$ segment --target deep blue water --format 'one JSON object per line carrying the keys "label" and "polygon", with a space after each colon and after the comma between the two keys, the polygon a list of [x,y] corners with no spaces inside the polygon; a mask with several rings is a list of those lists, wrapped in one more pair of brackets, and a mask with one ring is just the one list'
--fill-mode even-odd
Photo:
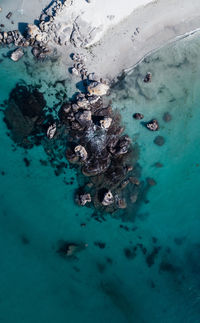
{"label": "deep blue water", "polygon": [[[67,168],[65,173],[55,177],[54,170],[48,162],[46,167],[39,160],[47,160],[47,155],[41,146],[26,150],[15,145],[10,137],[1,111],[0,130],[1,135],[0,154],[0,248],[1,253],[0,270],[0,322],[10,323],[27,322],[53,323],[76,322],[155,323],[196,323],[200,321],[200,201],[199,194],[200,172],[200,133],[199,129],[200,111],[200,72],[199,35],[196,34],[159,50],[145,59],[123,80],[113,88],[111,95],[114,107],[120,110],[128,134],[140,147],[139,162],[142,168],[142,179],[153,177],[157,184],[151,188],[136,214],[129,208],[133,221],[126,223],[107,214],[103,223],[95,221],[90,208],[81,208],[74,204],[74,191],[78,186],[76,179],[71,186],[64,183],[72,177],[76,178],[75,170]],[[33,58],[27,55],[20,62],[15,63],[2,56],[0,75],[0,103],[7,99],[11,90],[20,79],[32,84],[41,84],[48,106],[53,107],[57,102],[55,95],[59,90],[70,98],[75,88],[59,61],[38,63],[34,62]],[[56,252],[58,241],[63,240],[87,243],[88,247],[78,254],[77,259],[64,259]],[[165,138],[165,144],[161,147],[155,145],[153,141],[158,134],[150,132],[131,116],[136,112],[144,113],[144,122],[156,117],[160,124],[159,134]],[[147,84],[142,81],[147,71],[152,72],[152,82]],[[135,251],[135,256],[130,259],[124,255],[127,248]],[[163,115],[166,111],[172,115],[172,120],[167,123],[163,121]],[[103,250],[93,243],[101,241],[106,244]],[[53,86],[57,78],[65,83]],[[155,168],[155,162],[163,163],[163,167]],[[30,166],[25,166],[24,157],[30,161]],[[0,55],[6,53],[8,49],[0,49]]]}

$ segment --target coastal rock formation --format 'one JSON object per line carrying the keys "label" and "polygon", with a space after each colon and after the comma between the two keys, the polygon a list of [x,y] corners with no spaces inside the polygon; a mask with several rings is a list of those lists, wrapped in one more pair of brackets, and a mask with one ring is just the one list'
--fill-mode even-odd
{"label": "coastal rock formation", "polygon": [[[79,165],[81,182],[80,192],[76,198],[76,202],[80,205],[90,205],[103,212],[107,212],[112,213],[118,209],[126,209],[129,201],[131,203],[131,196],[141,186],[134,169],[129,163],[129,159],[132,160],[131,140],[128,136],[123,134],[124,128],[120,125],[121,120],[119,114],[112,111],[111,105],[104,105],[103,101],[101,96],[79,93],[74,101],[63,104],[59,112],[59,116],[61,125],[68,133],[68,144],[66,156],[70,163]],[[129,177],[134,178],[133,182],[129,181]],[[87,193],[84,192],[87,187]]]}

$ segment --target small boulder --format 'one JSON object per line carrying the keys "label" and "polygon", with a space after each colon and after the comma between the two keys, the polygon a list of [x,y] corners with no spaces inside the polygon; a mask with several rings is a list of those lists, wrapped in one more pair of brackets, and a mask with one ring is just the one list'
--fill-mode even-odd
{"label": "small boulder", "polygon": [[169,112],[166,112],[165,114],[164,112],[163,119],[165,122],[170,122],[172,119],[172,117],[170,113]]}
{"label": "small boulder", "polygon": [[114,203],[114,198],[112,193],[110,190],[106,193],[105,193],[102,203],[103,206],[108,206]]}
{"label": "small boulder", "polygon": [[91,195],[88,193],[80,195],[78,197],[78,204],[82,206],[83,206],[87,203],[90,203],[91,201]]}
{"label": "small boulder", "polygon": [[102,121],[101,119],[100,122],[101,128],[106,129],[107,129],[111,126],[112,120],[113,119],[109,117],[105,117]]}
{"label": "small boulder", "polygon": [[87,90],[90,95],[94,95],[101,96],[106,95],[109,89],[109,86],[106,84],[98,82],[92,82],[87,88]]}
{"label": "small boulder", "polygon": [[152,78],[152,74],[149,72],[148,72],[145,77],[144,80],[145,83],[147,83],[151,82]]}
{"label": "small boulder", "polygon": [[17,48],[17,49],[13,51],[11,55],[11,59],[14,61],[18,61],[23,57],[24,53],[22,48]]}
{"label": "small boulder", "polygon": [[139,120],[140,120],[144,118],[144,115],[140,113],[135,113],[133,116],[134,119]]}
{"label": "small boulder", "polygon": [[87,159],[88,155],[86,150],[83,146],[79,145],[77,146],[76,146],[74,150],[76,155],[82,160],[85,161]]}
{"label": "small boulder", "polygon": [[157,120],[155,119],[151,120],[150,122],[146,123],[146,126],[149,130],[154,131],[158,131],[159,129],[159,125]]}

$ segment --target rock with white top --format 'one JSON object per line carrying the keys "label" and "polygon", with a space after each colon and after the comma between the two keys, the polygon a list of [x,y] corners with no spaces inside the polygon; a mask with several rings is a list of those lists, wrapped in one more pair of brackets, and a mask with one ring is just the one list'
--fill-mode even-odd
{"label": "rock with white top", "polygon": [[103,207],[104,206],[108,206],[114,203],[114,198],[112,192],[109,190],[106,194],[105,192],[104,198],[102,202]]}
{"label": "rock with white top", "polygon": [[109,89],[109,86],[106,84],[98,82],[93,82],[88,85],[87,90],[90,95],[93,95],[102,96],[107,94]]}
{"label": "rock with white top", "polygon": [[51,139],[55,136],[56,130],[56,123],[52,124],[54,125],[49,126],[48,130],[47,131],[47,136],[50,140]]}
{"label": "rock with white top", "polygon": [[16,62],[17,61],[18,61],[23,57],[24,53],[22,48],[17,48],[17,49],[13,51],[11,55],[11,59]]}

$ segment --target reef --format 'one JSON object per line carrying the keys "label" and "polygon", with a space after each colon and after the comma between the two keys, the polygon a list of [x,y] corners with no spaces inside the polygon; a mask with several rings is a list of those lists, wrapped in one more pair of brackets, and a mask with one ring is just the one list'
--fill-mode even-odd
{"label": "reef", "polygon": [[40,135],[43,131],[43,126],[46,121],[46,118],[44,109],[46,105],[46,102],[43,95],[37,88],[24,84],[17,84],[15,88],[11,92],[4,111],[4,119],[8,127],[11,131],[11,135],[13,140],[19,145],[23,146],[24,148],[28,148],[32,147],[33,143],[36,144],[40,141]]}

